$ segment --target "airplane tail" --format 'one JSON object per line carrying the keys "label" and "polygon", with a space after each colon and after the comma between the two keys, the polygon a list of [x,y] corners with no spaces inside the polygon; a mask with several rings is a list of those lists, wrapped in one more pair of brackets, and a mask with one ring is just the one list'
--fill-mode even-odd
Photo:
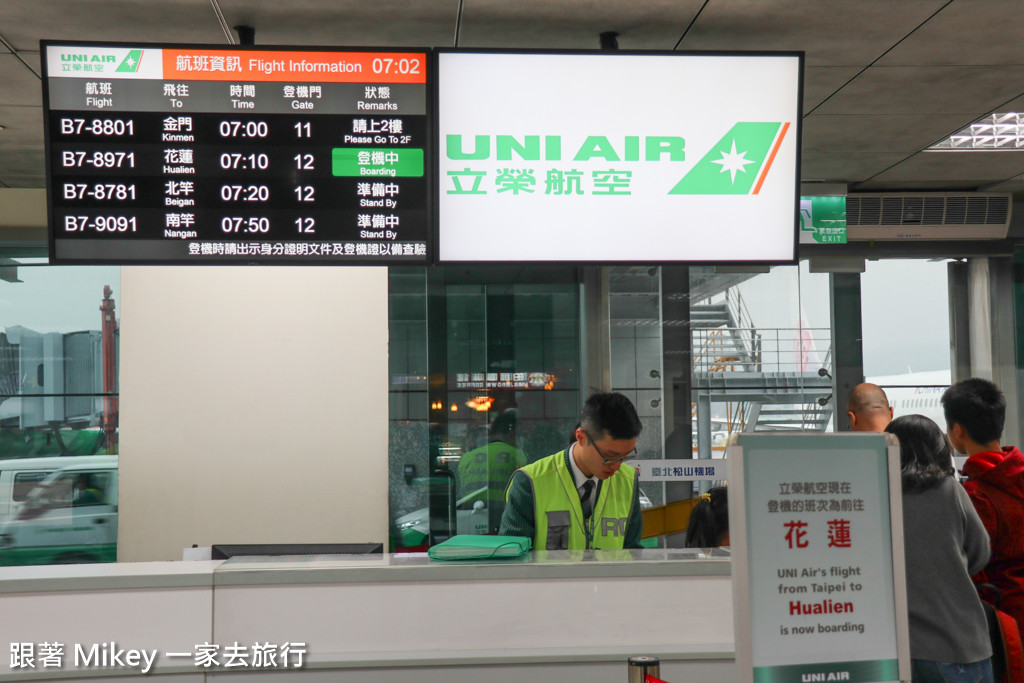
{"label": "airplane tail", "polygon": [[822,361],[807,323],[805,313],[801,303],[801,313],[797,346],[798,365],[801,372],[814,371],[822,366]]}

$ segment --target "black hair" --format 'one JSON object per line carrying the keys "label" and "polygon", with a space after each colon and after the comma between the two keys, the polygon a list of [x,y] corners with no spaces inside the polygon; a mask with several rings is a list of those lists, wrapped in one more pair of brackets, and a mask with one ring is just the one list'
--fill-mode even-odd
{"label": "black hair", "polygon": [[886,427],[885,431],[895,435],[900,443],[902,482],[903,492],[922,491],[937,485],[945,478],[953,475],[952,450],[945,434],[935,422],[925,416],[915,414],[898,417]]}
{"label": "black hair", "polygon": [[728,514],[728,495],[726,486],[709,488],[691,512],[687,529],[685,543],[686,547],[717,547],[725,534],[729,533]]}
{"label": "black hair", "polygon": [[495,418],[491,424],[490,429],[491,438],[495,438],[499,439],[504,436],[507,436],[516,430],[518,421],[516,408],[508,408],[503,411]]}
{"label": "black hair", "polygon": [[1006,401],[1002,393],[994,383],[985,379],[973,378],[956,383],[945,391],[941,399],[947,426],[951,427],[955,424],[960,424],[974,442],[983,445],[1001,439],[1005,419]]}
{"label": "black hair", "polygon": [[606,432],[613,440],[634,439],[641,433],[643,426],[632,403],[622,393],[612,392],[597,392],[590,395],[584,404],[580,419],[581,427],[596,440],[601,440]]}

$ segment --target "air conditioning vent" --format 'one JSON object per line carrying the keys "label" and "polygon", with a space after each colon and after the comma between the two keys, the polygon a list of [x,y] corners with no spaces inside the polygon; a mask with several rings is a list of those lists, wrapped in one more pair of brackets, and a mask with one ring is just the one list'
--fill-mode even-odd
{"label": "air conditioning vent", "polygon": [[903,225],[903,211],[904,201],[900,198],[887,197],[882,199],[882,216],[881,225]]}
{"label": "air conditioning vent", "polygon": [[850,225],[879,225],[881,221],[881,198],[877,197],[866,196],[857,198],[852,198],[847,196],[847,221],[848,231]]}
{"label": "air conditioning vent", "polygon": [[958,240],[1003,239],[1007,236],[1011,215],[1011,195],[999,193],[938,193],[922,194],[900,193],[880,193],[876,194],[851,194],[847,196],[847,238],[851,241],[882,240]]}
{"label": "air conditioning vent", "polygon": [[943,198],[939,197],[926,197],[924,200],[922,224],[927,225],[942,225],[945,213],[945,202]]}
{"label": "air conditioning vent", "polygon": [[909,197],[901,202],[891,202],[901,204],[901,211],[898,224],[918,224],[922,223],[924,202],[923,197]]}

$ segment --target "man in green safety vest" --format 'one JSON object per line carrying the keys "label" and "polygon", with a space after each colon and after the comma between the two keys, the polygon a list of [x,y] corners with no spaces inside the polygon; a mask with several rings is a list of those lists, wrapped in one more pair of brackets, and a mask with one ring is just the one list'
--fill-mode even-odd
{"label": "man in green safety vest", "polygon": [[515,408],[507,408],[491,423],[489,443],[463,455],[459,462],[458,475],[461,498],[472,497],[461,502],[470,505],[477,500],[482,501],[487,508],[489,533],[497,533],[505,505],[505,488],[512,474],[527,463],[527,455],[515,446],[517,435],[517,414]]}
{"label": "man in green safety vest", "polygon": [[506,505],[501,522],[500,534],[532,537],[535,549],[562,550],[641,548],[642,518],[639,502],[638,470],[624,463],[637,457],[636,442],[642,427],[634,406],[623,394],[598,392],[592,395],[585,402],[575,434],[575,441],[565,450],[537,461],[515,472],[506,491]]}

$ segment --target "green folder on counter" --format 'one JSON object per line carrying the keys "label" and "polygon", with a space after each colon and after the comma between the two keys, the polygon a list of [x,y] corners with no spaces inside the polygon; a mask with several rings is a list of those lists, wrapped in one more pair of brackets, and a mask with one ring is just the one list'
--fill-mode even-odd
{"label": "green folder on counter", "polygon": [[469,560],[511,558],[520,557],[531,551],[532,541],[529,537],[462,534],[451,537],[443,542],[429,548],[428,555],[433,560]]}

